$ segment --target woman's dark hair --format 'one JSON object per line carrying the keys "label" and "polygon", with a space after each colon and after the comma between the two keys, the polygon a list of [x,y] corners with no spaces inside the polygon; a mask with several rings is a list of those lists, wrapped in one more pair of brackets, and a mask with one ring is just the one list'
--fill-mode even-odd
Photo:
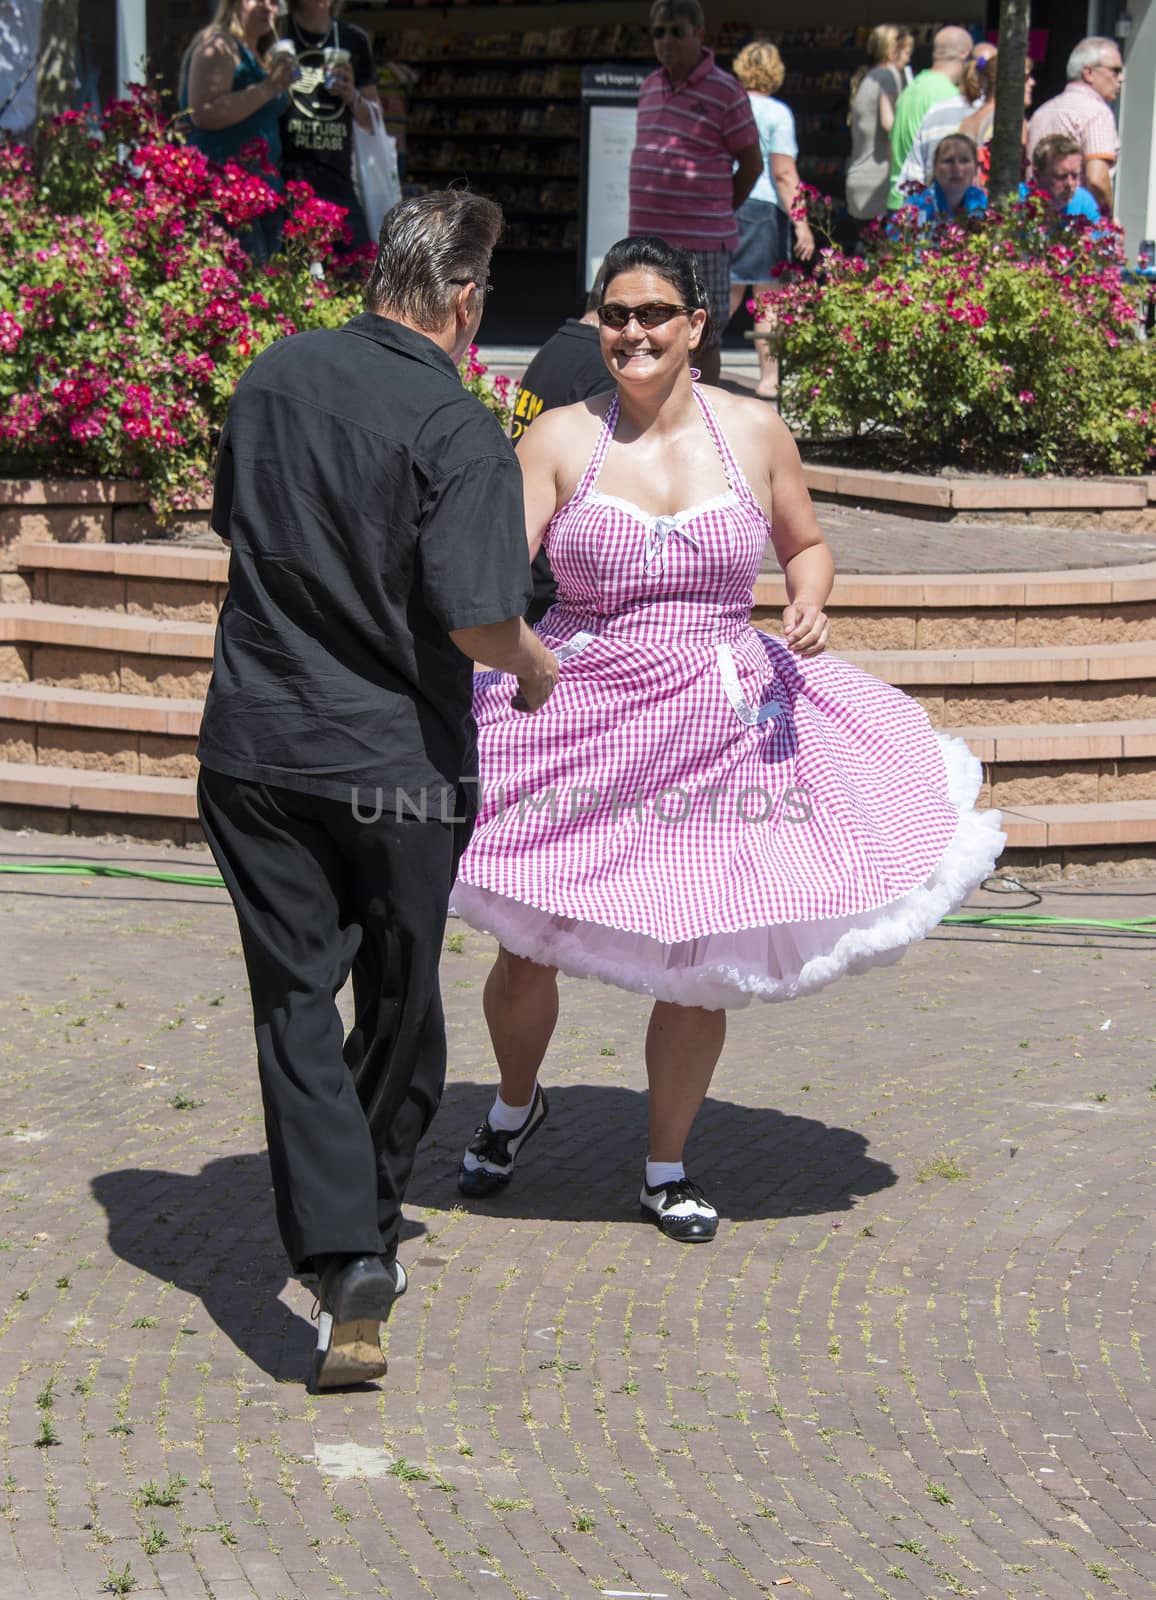
{"label": "woman's dark hair", "polygon": [[670,282],[677,290],[680,303],[688,308],[705,310],[707,319],[698,347],[703,348],[711,342],[714,331],[710,304],[698,278],[692,253],[671,245],[657,236],[637,235],[617,241],[607,252],[603,265],[604,283],[607,289],[615,277],[623,273],[639,270],[651,270]]}

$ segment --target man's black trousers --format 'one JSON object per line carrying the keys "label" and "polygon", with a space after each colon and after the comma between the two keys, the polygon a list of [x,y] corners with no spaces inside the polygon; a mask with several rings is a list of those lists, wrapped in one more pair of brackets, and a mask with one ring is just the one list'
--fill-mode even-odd
{"label": "man's black trousers", "polygon": [[[314,1255],[333,1252],[394,1254],[416,1146],[436,1113],[444,1082],[447,1045],[437,976],[448,898],[471,824],[396,818],[391,809],[376,820],[360,820],[351,804],[236,779],[202,768],[198,791],[202,826],[235,906],[251,991],[266,1129],[279,1228],[294,1271],[302,1271]],[[346,1039],[335,1000],[352,970],[354,1023]],[[359,813],[368,818],[374,807],[363,789]]]}

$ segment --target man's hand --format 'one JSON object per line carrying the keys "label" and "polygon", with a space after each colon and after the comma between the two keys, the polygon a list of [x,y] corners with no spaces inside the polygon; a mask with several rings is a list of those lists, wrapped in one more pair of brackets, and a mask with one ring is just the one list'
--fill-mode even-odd
{"label": "man's hand", "polygon": [[1091,156],[1085,158],[1083,184],[1092,194],[1104,215],[1111,218],[1113,211],[1113,176],[1114,166],[1101,157]]}
{"label": "man's hand", "polygon": [[328,90],[339,98],[347,105],[351,105],[357,92],[354,82],[352,66],[348,63],[343,63],[332,68],[326,76],[325,85]]}
{"label": "man's hand", "polygon": [[520,687],[511,699],[511,705],[519,711],[534,712],[543,706],[558,682],[558,663],[554,655],[537,637],[521,618],[512,618],[502,622],[468,629],[452,630],[450,636],[457,648],[476,662],[515,676]]}
{"label": "man's hand", "polygon": [[530,713],[537,711],[544,705],[557,685],[559,670],[556,657],[543,647],[545,660],[539,670],[518,676],[518,690],[511,699],[511,706],[518,711]]}

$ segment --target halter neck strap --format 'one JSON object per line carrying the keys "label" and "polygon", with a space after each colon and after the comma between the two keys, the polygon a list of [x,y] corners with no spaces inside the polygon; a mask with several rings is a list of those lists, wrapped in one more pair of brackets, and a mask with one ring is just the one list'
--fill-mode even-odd
{"label": "halter neck strap", "polygon": [[[692,390],[706,427],[718,452],[730,489],[738,495],[757,505],[757,501],[736,458],[727,443],[712,407],[698,386],[694,385]],[[572,497],[573,501],[580,501],[594,491],[610,445],[613,439],[619,414],[619,399],[615,393],[604,416],[598,438],[589,461]]]}
{"label": "halter neck strap", "polygon": [[721,459],[730,489],[740,496],[757,504],[754,494],[746,480],[741,468],[727,442],[711,405],[699,387],[695,385],[693,390],[705,423]]}
{"label": "halter neck strap", "polygon": [[619,413],[619,401],[615,393],[603,418],[598,438],[589,461],[572,497],[572,501],[580,501],[593,492],[613,436]]}

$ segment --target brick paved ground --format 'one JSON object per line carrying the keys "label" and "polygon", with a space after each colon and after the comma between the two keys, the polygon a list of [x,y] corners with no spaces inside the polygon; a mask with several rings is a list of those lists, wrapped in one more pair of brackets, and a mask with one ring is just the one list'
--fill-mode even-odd
{"label": "brick paved ground", "polygon": [[[643,1143],[640,1001],[602,987],[569,983],[547,1075],[554,1113],[502,1203],[468,1212],[455,1204],[455,1162],[489,1095],[491,1067],[478,1009],[491,941],[452,923],[443,968],[453,1063],[444,1108],[418,1162],[404,1250],[413,1285],[389,1329],[390,1372],[380,1389],[311,1400],[300,1385],[314,1335],[308,1290],[286,1278],[272,1223],[243,977],[230,910],[219,891],[40,879],[0,879],[0,1592],[5,1600],[96,1596],[109,1581],[141,1597],[435,1597],[646,1595],[701,1600],[797,1593],[809,1597],[1151,1597],[1156,1576],[1156,1340],[1152,1141],[1156,1114],[1152,951],[1135,938],[941,932],[896,966],[793,1006],[739,1013],[692,1154],[725,1218],[714,1247],[667,1244],[633,1212]],[[0,835],[0,859],[69,854],[200,867],[203,854]],[[1044,911],[1154,916],[1151,889],[1114,885],[1100,892],[1049,890]]]}

